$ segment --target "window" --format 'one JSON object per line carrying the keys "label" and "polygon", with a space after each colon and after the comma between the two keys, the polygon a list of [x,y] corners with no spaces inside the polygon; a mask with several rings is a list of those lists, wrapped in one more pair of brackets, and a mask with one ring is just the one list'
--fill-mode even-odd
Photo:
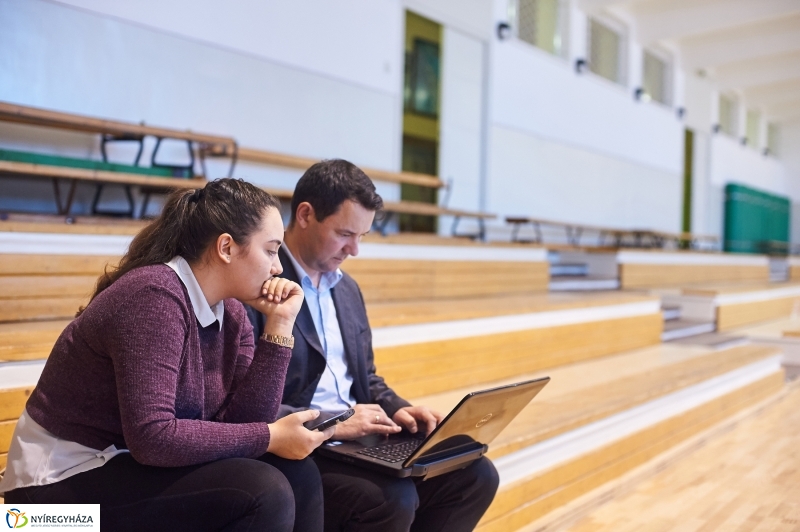
{"label": "window", "polygon": [[755,149],[759,149],[760,145],[760,114],[756,111],[748,110],[746,120],[746,134],[747,144]]}
{"label": "window", "polygon": [[413,43],[412,51],[407,53],[405,68],[404,106],[406,110],[430,116],[437,116],[439,108],[439,44],[416,38]]}
{"label": "window", "polygon": [[518,9],[517,35],[519,39],[558,56],[564,56],[566,51],[564,44],[565,9],[561,0],[519,0]]}
{"label": "window", "polygon": [[609,25],[590,18],[589,31],[589,67],[591,71],[605,78],[622,85],[626,85],[624,53],[624,42],[621,31],[613,29]]}
{"label": "window", "polygon": [[779,127],[775,124],[770,123],[767,127],[767,148],[769,153],[773,155],[778,156],[779,154],[779,150],[778,146],[780,138],[779,136],[780,132]]}
{"label": "window", "polygon": [[649,51],[644,51],[643,79],[643,88],[645,92],[651,99],[666,105],[671,105],[671,69],[668,61]]}
{"label": "window", "polygon": [[737,132],[737,119],[736,115],[737,111],[736,101],[731,97],[724,95],[720,95],[719,100],[719,125],[722,132],[730,136],[736,136]]}

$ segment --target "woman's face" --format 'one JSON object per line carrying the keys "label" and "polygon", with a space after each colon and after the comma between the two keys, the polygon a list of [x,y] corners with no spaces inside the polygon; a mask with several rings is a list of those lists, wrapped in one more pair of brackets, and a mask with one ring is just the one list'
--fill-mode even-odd
{"label": "woman's face", "polygon": [[278,209],[270,208],[264,214],[260,228],[252,234],[248,245],[244,247],[236,246],[236,250],[232,255],[227,277],[233,297],[245,301],[252,300],[260,297],[262,285],[270,278],[279,274],[283,271],[278,255],[278,250],[283,241],[284,226]]}

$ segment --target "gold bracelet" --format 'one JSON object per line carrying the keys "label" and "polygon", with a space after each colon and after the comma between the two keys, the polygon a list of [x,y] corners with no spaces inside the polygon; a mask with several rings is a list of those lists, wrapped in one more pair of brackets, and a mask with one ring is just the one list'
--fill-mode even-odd
{"label": "gold bracelet", "polygon": [[263,334],[261,337],[262,340],[292,349],[294,346],[294,336],[283,336],[271,334]]}

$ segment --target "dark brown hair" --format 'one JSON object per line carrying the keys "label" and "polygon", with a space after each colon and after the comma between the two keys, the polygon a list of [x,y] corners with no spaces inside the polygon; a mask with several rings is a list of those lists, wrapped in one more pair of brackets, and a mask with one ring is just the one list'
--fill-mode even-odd
{"label": "dark brown hair", "polygon": [[303,202],[307,202],[313,206],[315,213],[315,218],[320,221],[335,213],[346,200],[355,201],[366,209],[373,211],[380,210],[383,206],[383,201],[377,193],[372,180],[360,169],[355,165],[345,160],[338,159],[320,161],[308,168],[297,184],[292,197],[290,225],[294,223],[297,207]]}
{"label": "dark brown hair", "polygon": [[[190,263],[199,260],[207,248],[220,234],[229,233],[237,244],[246,246],[251,235],[260,228],[266,211],[270,208],[280,209],[280,203],[274,196],[251,184],[239,179],[224,178],[209,182],[204,188],[174,191],[169,197],[160,215],[136,235],[117,266],[107,266],[104,273],[99,277],[90,302],[124,274],[138,267],[168,262],[178,254]],[[80,315],[86,307],[81,307],[76,315]]]}

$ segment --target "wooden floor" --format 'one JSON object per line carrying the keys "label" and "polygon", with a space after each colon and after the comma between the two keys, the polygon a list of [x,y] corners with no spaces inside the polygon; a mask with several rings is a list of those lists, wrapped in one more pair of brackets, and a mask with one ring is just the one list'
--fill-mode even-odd
{"label": "wooden floor", "polygon": [[641,484],[633,491],[608,503],[569,529],[573,532],[679,531],[694,532],[733,531],[737,532],[776,531],[800,531],[800,408],[800,387],[795,384],[784,398],[758,414],[739,423],[732,431],[713,440],[704,447]]}

